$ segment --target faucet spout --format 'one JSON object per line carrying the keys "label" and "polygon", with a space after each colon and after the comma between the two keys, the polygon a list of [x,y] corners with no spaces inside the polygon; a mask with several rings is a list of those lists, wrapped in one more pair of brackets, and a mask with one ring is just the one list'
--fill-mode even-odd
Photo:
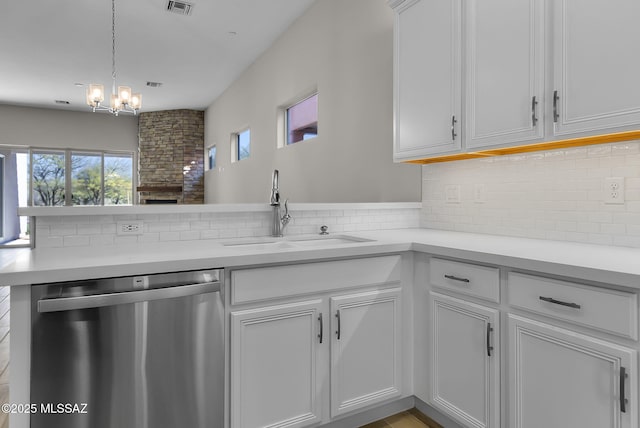
{"label": "faucet spout", "polygon": [[280,205],[279,184],[278,185],[279,177],[279,172],[276,168],[273,172],[272,179],[272,187],[270,201],[270,205],[273,206],[278,206]]}

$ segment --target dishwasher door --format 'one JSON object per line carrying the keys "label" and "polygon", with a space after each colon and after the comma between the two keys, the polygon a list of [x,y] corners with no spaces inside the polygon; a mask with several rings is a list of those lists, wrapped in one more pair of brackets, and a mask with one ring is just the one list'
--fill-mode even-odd
{"label": "dishwasher door", "polygon": [[36,404],[39,410],[31,415],[31,428],[219,428],[223,427],[224,385],[224,321],[222,300],[220,296],[220,271],[214,270],[40,285],[32,288],[31,403]]}

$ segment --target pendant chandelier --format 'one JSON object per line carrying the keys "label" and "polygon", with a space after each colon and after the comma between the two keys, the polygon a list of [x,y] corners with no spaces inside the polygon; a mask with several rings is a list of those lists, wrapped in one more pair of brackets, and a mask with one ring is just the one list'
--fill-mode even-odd
{"label": "pendant chandelier", "polygon": [[115,29],[115,0],[112,0],[112,91],[110,97],[110,106],[103,105],[105,97],[104,86],[101,84],[90,84],[86,93],[86,100],[88,105],[92,108],[93,112],[100,111],[108,111],[116,116],[120,113],[128,113],[136,115],[141,107],[141,93],[132,94],[131,87],[125,86],[116,86],[116,52]]}

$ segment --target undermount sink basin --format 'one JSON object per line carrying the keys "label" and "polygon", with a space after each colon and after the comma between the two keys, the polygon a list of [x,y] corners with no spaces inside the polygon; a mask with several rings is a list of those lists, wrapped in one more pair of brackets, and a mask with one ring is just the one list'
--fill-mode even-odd
{"label": "undermount sink basin", "polygon": [[242,248],[256,250],[274,250],[300,248],[312,248],[337,246],[367,242],[371,242],[372,240],[343,235],[335,235],[333,236],[321,236],[306,238],[301,237],[281,238],[264,238],[259,240],[245,241],[235,241],[224,243],[223,246]]}

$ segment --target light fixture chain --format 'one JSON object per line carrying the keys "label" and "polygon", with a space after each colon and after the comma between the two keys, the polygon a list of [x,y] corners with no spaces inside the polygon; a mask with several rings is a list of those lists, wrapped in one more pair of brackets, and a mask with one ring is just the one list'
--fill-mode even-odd
{"label": "light fixture chain", "polygon": [[112,0],[112,69],[113,89],[112,93],[116,94],[116,50],[115,29],[115,14],[116,16],[115,7],[115,0]]}

